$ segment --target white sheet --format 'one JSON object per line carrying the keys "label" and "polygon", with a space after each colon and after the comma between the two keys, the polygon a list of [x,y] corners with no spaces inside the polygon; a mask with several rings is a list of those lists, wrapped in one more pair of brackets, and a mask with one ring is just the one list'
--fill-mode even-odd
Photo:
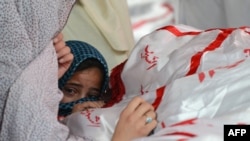
{"label": "white sheet", "polygon": [[113,131],[120,112],[132,97],[136,95],[140,95],[155,106],[159,123],[155,130],[153,135],[135,140],[138,141],[175,141],[179,140],[198,141],[223,141],[223,126],[226,124],[250,124],[250,97],[249,93],[250,87],[250,61],[249,57],[250,53],[250,28],[220,29],[200,30],[184,25],[174,25],[161,28],[142,38],[135,47],[127,61],[121,74],[122,80],[125,86],[125,94],[120,102],[112,107],[103,109],[95,109],[74,114],[67,118],[65,122],[70,128],[71,132],[76,135],[81,136],[87,140],[96,140],[109,141],[112,136]]}

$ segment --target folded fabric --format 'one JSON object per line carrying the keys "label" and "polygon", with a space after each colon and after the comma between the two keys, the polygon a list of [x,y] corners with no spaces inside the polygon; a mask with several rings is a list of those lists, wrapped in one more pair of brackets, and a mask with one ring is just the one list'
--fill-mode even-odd
{"label": "folded fabric", "polygon": [[1,11],[0,18],[0,127],[0,141],[51,141],[74,140],[84,140],[70,135],[68,128],[57,121],[58,106],[59,102],[62,97],[62,93],[58,89],[58,75],[57,56],[52,41],[55,35],[61,31],[65,24],[69,13],[75,0],[5,0],[0,0],[0,7]]}
{"label": "folded fabric", "polygon": [[[169,25],[161,28],[145,36],[138,42],[127,61],[115,68],[114,75],[111,74],[111,84],[119,80],[119,87],[111,87],[114,91],[113,95],[119,95],[119,97],[112,97],[111,106],[103,109],[93,109],[73,114],[64,120],[69,127],[72,134],[93,140],[110,141],[120,114],[122,110],[134,96],[140,96],[153,105],[157,113],[158,124],[152,135],[136,139],[133,141],[178,141],[182,140],[193,141],[204,141],[208,140],[219,141],[223,141],[223,128],[224,124],[249,124],[250,108],[249,82],[250,70],[249,60],[250,52],[250,27],[200,30],[195,28],[183,25]],[[114,79],[112,77],[119,78],[120,73],[120,79]]]}

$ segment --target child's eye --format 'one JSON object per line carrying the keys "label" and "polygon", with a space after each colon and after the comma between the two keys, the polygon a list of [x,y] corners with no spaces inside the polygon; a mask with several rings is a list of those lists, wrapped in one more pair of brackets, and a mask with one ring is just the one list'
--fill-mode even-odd
{"label": "child's eye", "polygon": [[87,96],[90,97],[99,97],[101,95],[99,91],[91,91],[87,93]]}
{"label": "child's eye", "polygon": [[63,90],[63,93],[66,95],[71,96],[75,96],[73,95],[77,94],[77,90],[73,88],[69,88],[65,87]]}

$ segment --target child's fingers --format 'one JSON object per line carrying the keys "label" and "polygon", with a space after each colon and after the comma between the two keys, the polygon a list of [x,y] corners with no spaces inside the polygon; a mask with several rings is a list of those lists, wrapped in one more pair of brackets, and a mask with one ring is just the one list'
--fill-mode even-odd
{"label": "child's fingers", "polygon": [[54,44],[58,43],[58,42],[63,40],[63,35],[64,34],[60,33],[53,39]]}
{"label": "child's fingers", "polygon": [[64,40],[60,41],[55,44],[54,45],[56,52],[59,52],[61,49],[66,48],[66,45],[64,41],[62,41]]}
{"label": "child's fingers", "polygon": [[70,48],[66,47],[64,48],[63,48],[57,52],[57,58],[59,58],[59,60],[70,54],[72,55]]}
{"label": "child's fingers", "polygon": [[61,64],[69,62],[72,62],[74,56],[72,55],[74,54],[68,54],[64,56],[57,61]]}
{"label": "child's fingers", "polygon": [[91,108],[101,108],[104,104],[104,102],[102,101],[95,102],[89,101],[90,102],[85,102],[77,104],[74,106],[72,111],[73,113],[76,112],[85,110]]}
{"label": "child's fingers", "polygon": [[81,103],[82,107],[85,108],[100,108],[105,104],[103,103],[105,102],[101,101],[96,102],[91,101],[87,102]]}
{"label": "child's fingers", "polygon": [[130,114],[134,112],[138,107],[140,105],[145,102],[144,99],[140,98],[142,97],[136,96],[138,97],[135,97],[131,100],[127,106],[123,111],[123,113]]}

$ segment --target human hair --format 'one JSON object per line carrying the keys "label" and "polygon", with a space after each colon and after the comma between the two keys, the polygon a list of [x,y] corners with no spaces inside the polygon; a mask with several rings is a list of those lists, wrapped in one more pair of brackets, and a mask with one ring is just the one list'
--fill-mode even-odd
{"label": "human hair", "polygon": [[[79,64],[75,71],[75,73],[77,72],[86,70],[90,68],[98,68],[101,72],[102,76],[101,80],[102,78],[101,86],[103,87],[105,84],[105,80],[106,74],[105,69],[103,65],[98,59],[94,58],[88,58],[86,59]],[[110,91],[108,87],[103,91],[105,92],[102,92],[100,96],[101,96],[101,97],[104,101],[108,101],[111,97],[110,95]]]}

